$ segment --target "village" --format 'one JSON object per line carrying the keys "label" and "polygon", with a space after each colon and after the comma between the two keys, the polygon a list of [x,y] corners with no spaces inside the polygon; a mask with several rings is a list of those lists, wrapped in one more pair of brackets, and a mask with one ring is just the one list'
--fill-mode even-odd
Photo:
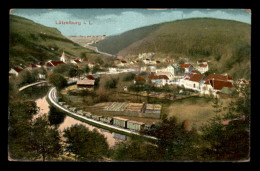
{"label": "village", "polygon": [[[100,67],[102,70],[92,74],[93,67],[101,65],[99,63],[95,63],[85,58],[84,59],[77,57],[67,57],[65,53],[63,52],[58,61],[50,60],[44,63],[32,64],[27,65],[25,68],[19,67],[14,67],[9,70],[9,78],[18,76],[23,70],[31,71],[39,69],[45,70],[47,72],[40,72],[38,75],[39,80],[46,80],[47,74],[53,71],[55,67],[66,64],[73,64],[78,68],[82,67],[82,64],[86,65],[90,68],[90,73],[84,73],[78,77],[66,78],[69,83],[73,83],[75,84],[65,89],[77,91],[83,90],[94,91],[94,88],[96,80],[102,78],[103,75],[122,75],[122,73],[134,73],[135,77],[131,82],[130,86],[122,86],[122,91],[131,93],[130,88],[131,86],[144,87],[145,84],[150,84],[157,88],[164,89],[165,86],[176,86],[181,88],[177,94],[181,96],[183,91],[187,92],[192,91],[188,94],[195,94],[201,96],[210,96],[218,98],[223,94],[230,95],[234,88],[234,80],[226,74],[211,74],[207,75],[205,74],[209,69],[209,61],[203,60],[199,60],[196,64],[186,63],[178,63],[169,58],[161,59],[154,59],[153,57],[154,53],[143,53],[138,55],[135,60],[129,61],[120,57],[114,57],[114,65],[106,68]],[[163,108],[161,104],[154,104],[142,101],[138,103],[138,102],[132,100],[123,102],[116,101],[106,102],[101,102],[84,108],[84,103],[79,103],[69,104],[57,98],[57,102],[63,107],[85,117],[89,118],[109,124],[135,131],[139,131],[145,129],[150,129],[154,124],[160,120]],[[235,82],[239,85],[250,84],[250,82],[244,79],[240,79]],[[174,99],[178,99],[177,95],[174,95]],[[139,95],[148,96],[143,94],[139,92]],[[160,95],[156,93],[154,97],[159,96]]]}

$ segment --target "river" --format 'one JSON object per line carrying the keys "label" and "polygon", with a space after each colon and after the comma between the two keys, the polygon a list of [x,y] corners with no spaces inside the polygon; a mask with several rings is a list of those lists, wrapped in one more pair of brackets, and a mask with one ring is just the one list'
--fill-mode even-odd
{"label": "river", "polygon": [[[109,147],[112,148],[117,142],[121,142],[127,140],[128,138],[127,136],[109,131],[104,129],[93,126],[84,122],[79,121],[71,117],[66,115],[63,122],[59,125],[58,130],[61,131],[62,131],[67,128],[70,127],[75,124],[81,124],[88,128],[91,132],[95,127],[98,131],[98,132],[102,134],[107,140]],[[50,88],[48,87],[44,84],[45,85],[41,85],[30,87],[26,90],[27,89],[23,90],[23,95],[26,97],[33,97],[32,99],[34,100],[39,108],[39,110],[37,114],[35,115],[33,119],[43,115],[44,114],[49,113],[49,105],[46,99],[47,90]],[[35,96],[37,95],[29,96],[32,94],[30,93],[36,92],[34,91],[40,92],[39,95]]]}

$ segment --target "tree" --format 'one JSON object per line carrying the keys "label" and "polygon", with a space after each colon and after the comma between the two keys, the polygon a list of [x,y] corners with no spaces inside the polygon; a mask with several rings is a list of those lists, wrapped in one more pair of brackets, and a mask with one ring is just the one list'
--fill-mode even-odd
{"label": "tree", "polygon": [[103,159],[103,157],[107,155],[108,151],[108,145],[106,139],[102,134],[98,133],[96,129],[92,130],[94,131],[89,131],[89,129],[82,125],[80,125],[76,124],[64,130],[64,136],[66,139],[65,143],[69,145],[66,146],[66,151],[70,152],[75,154],[77,159],[80,160],[96,160]]}
{"label": "tree", "polygon": [[142,133],[150,135],[157,137],[158,139],[157,146],[158,144],[158,156],[159,154],[161,160],[194,160],[198,159],[198,154],[195,148],[194,149],[195,144],[197,144],[199,137],[197,133],[198,132],[185,130],[185,128],[183,124],[179,124],[177,123],[177,119],[174,117],[170,117],[168,120],[167,115],[162,117],[162,121],[156,124],[154,129],[149,130]]}
{"label": "tree", "polygon": [[70,77],[74,77],[78,76],[78,70],[77,69],[73,67],[74,68],[69,68],[68,73],[69,78]]}
{"label": "tree", "polygon": [[88,65],[85,65],[83,70],[87,75],[90,71],[90,69]]}
{"label": "tree", "polygon": [[48,114],[48,119],[50,123],[50,125],[54,125],[57,126],[62,123],[63,123],[64,120],[66,115],[65,113],[58,110],[54,107],[50,106],[49,109],[50,107],[49,116]]}
{"label": "tree", "polygon": [[61,74],[53,73],[51,74],[50,74],[48,78],[48,82],[53,85],[58,89],[62,89],[63,88],[67,85],[67,81]]}
{"label": "tree", "polygon": [[99,70],[100,72],[100,66],[99,65],[95,65],[92,70],[93,75],[94,74],[98,72]]}
{"label": "tree", "polygon": [[213,102],[212,107],[215,109],[213,110],[216,115],[218,115],[221,111],[222,113],[223,107],[223,102],[221,102],[219,98],[213,98],[212,104]]}
{"label": "tree", "polygon": [[241,92],[246,95],[241,97],[237,98],[235,102],[230,102],[227,113],[221,117],[217,116],[211,119],[208,124],[204,125],[201,129],[203,134],[203,139],[209,143],[209,146],[204,148],[204,153],[205,158],[208,158],[212,160],[242,160],[249,159],[249,141],[250,111],[251,105],[250,88],[248,87]]}
{"label": "tree", "polygon": [[117,87],[118,79],[119,78],[115,79],[117,78],[112,78],[108,80],[105,84],[105,88],[110,89],[116,88]]}
{"label": "tree", "polygon": [[95,60],[95,62],[101,65],[105,64],[104,63],[104,61],[99,57],[98,56]]}
{"label": "tree", "polygon": [[36,158],[42,157],[43,161],[47,160],[45,159],[50,159],[54,157],[58,157],[62,152],[62,147],[60,143],[60,136],[58,131],[57,128],[52,128],[48,122],[47,117],[48,116],[44,115],[41,117],[36,118],[36,120],[32,122],[32,127],[30,139],[30,147],[29,149],[34,152],[35,152]]}
{"label": "tree", "polygon": [[157,148],[155,144],[151,144],[140,138],[135,137],[131,137],[131,139],[126,141],[127,142],[121,142],[115,145],[112,152],[111,157],[113,160],[126,161],[154,161],[159,160],[159,157],[157,153]]}

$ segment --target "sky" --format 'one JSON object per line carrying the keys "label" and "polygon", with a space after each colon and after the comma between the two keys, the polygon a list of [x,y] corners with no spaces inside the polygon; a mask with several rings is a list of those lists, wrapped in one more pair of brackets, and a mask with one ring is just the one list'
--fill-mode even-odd
{"label": "sky", "polygon": [[[90,36],[107,35],[107,36],[119,34],[129,30],[149,25],[172,21],[183,19],[192,18],[205,18],[203,17],[212,18],[225,19],[239,21],[245,23],[251,24],[251,11],[242,9],[154,9],[133,9],[128,8],[124,9],[12,9],[10,13],[14,15],[21,16],[43,25],[56,28],[65,36]],[[62,24],[62,22],[69,22],[66,24]]]}

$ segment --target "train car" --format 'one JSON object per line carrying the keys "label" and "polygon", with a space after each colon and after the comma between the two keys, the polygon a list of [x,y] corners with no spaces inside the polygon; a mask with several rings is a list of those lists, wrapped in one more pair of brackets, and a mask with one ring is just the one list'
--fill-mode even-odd
{"label": "train car", "polygon": [[135,131],[139,131],[144,129],[145,125],[143,122],[140,122],[129,120],[127,122],[127,128]]}
{"label": "train car", "polygon": [[83,116],[83,111],[82,110],[78,110],[77,113]]}
{"label": "train car", "polygon": [[99,121],[101,116],[97,115],[92,115],[92,118],[95,120]]}
{"label": "train car", "polygon": [[100,116],[100,121],[105,122],[103,123],[113,124],[113,118],[111,117],[106,116],[102,116],[101,118]]}
{"label": "train car", "polygon": [[124,128],[126,128],[128,119],[126,119],[119,117],[113,117],[113,125],[118,126]]}
{"label": "train car", "polygon": [[84,111],[83,116],[86,116],[88,118],[92,118],[92,114],[89,112],[85,112]]}

